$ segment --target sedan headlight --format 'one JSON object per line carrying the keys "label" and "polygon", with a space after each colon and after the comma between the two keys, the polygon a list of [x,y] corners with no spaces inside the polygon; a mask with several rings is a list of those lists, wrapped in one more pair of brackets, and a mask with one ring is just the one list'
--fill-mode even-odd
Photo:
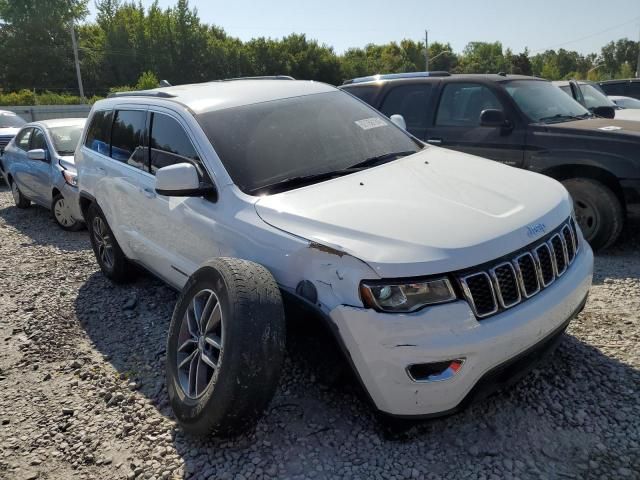
{"label": "sedan headlight", "polygon": [[62,174],[66,183],[72,186],[77,186],[77,174],[74,173],[68,170],[64,170],[63,169]]}
{"label": "sedan headlight", "polygon": [[438,304],[452,301],[457,298],[450,282],[447,278],[440,278],[426,281],[388,282],[380,281],[362,282],[360,288],[361,297],[365,306],[386,312],[412,312],[429,305]]}

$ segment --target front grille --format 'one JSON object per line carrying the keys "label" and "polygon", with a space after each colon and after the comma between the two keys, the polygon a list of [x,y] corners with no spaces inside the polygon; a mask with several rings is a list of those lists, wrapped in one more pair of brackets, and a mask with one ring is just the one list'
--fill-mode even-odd
{"label": "front grille", "polygon": [[519,251],[517,256],[504,258],[492,263],[478,271],[467,272],[459,276],[459,282],[465,297],[477,317],[484,318],[519,304],[553,283],[556,278],[564,274],[575,259],[578,251],[577,234],[575,224],[572,218],[549,235],[545,241],[533,244],[524,251]]}

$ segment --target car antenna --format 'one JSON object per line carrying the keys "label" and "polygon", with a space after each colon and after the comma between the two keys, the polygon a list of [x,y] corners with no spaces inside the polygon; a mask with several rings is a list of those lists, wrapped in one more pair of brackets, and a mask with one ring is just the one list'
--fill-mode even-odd
{"label": "car antenna", "polygon": [[164,80],[160,80],[159,85],[161,87],[168,87],[172,86],[168,81],[163,79]]}

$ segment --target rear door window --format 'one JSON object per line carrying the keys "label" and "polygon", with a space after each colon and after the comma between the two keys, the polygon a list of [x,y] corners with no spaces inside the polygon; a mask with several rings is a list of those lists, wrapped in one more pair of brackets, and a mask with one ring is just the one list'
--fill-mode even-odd
{"label": "rear door window", "polygon": [[438,109],[436,120],[436,125],[441,126],[450,126],[473,127],[480,126],[480,115],[483,110],[488,109],[497,109],[502,110],[503,106],[492,91],[484,84],[466,83],[450,83],[445,86]]}
{"label": "rear door window", "polygon": [[15,145],[19,148],[25,151],[29,150],[30,140],[33,130],[33,128],[26,128],[17,134],[15,141]]}
{"label": "rear door window", "polygon": [[201,179],[204,175],[204,171],[200,159],[187,134],[178,121],[171,117],[160,113],[154,112],[151,116],[151,122],[149,138],[150,154],[150,163],[151,173],[155,175],[158,169],[171,165],[179,163],[191,163],[198,169]]}
{"label": "rear door window", "polygon": [[394,88],[386,95],[380,109],[382,113],[389,117],[395,114],[402,115],[410,132],[414,134],[414,131],[427,128],[427,107],[432,88],[432,84],[417,84],[413,85],[401,85]]}
{"label": "rear door window", "polygon": [[113,111],[109,110],[95,112],[88,128],[85,144],[88,148],[106,156],[110,156],[110,148],[109,150],[112,123],[113,117]]}
{"label": "rear door window", "polygon": [[147,171],[147,164],[144,153],[144,149],[146,130],[146,122],[147,112],[142,110],[117,110],[115,114],[112,130],[111,139],[111,151],[110,156],[115,160],[122,162],[139,169]]}
{"label": "rear door window", "polygon": [[344,90],[371,105],[373,105],[374,100],[380,88],[376,86],[362,86],[360,87],[344,88]]}

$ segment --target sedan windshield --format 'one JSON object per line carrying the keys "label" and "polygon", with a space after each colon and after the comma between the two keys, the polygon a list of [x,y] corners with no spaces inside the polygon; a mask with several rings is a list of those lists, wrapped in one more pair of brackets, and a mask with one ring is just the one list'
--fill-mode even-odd
{"label": "sedan windshield", "polygon": [[17,128],[21,127],[26,124],[25,120],[15,114],[9,113],[0,113],[0,128]]}
{"label": "sedan windshield", "polygon": [[343,92],[330,92],[283,99],[202,113],[196,117],[235,184],[246,193],[255,194],[286,190],[361,170],[417,152],[423,146],[364,103]]}
{"label": "sedan windshield", "polygon": [[504,83],[506,90],[522,111],[526,115],[534,122],[553,123],[568,121],[590,117],[590,112],[564,92],[547,81],[529,80],[515,80]]}
{"label": "sedan windshield", "polygon": [[613,102],[597,88],[592,85],[588,84],[580,84],[580,89],[583,95],[586,107],[589,109],[591,109],[603,106],[609,106],[617,109],[617,105]]}
{"label": "sedan windshield", "polygon": [[73,155],[76,147],[78,145],[83,129],[83,125],[73,125],[69,126],[64,126],[52,127],[48,130],[53,141],[55,149],[59,155]]}

